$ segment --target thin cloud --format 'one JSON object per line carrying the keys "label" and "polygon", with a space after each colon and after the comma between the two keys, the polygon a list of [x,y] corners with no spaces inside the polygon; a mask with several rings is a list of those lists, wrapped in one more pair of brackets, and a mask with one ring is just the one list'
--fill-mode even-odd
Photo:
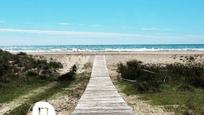
{"label": "thin cloud", "polygon": [[155,31],[162,30],[160,28],[152,27],[145,27],[147,28],[142,28],[142,30],[147,31]]}
{"label": "thin cloud", "polygon": [[204,35],[194,35],[190,34],[186,35],[177,35],[165,34],[161,35],[143,34],[135,34],[123,33],[105,32],[90,32],[72,31],[66,31],[48,30],[38,30],[20,29],[16,29],[0,28],[0,33],[23,33],[43,35],[58,36],[64,36],[76,38],[109,38],[128,39],[136,39],[136,37],[139,43],[141,40],[142,39],[154,40],[154,38],[156,42],[159,38],[161,42],[163,39],[163,41],[175,39],[179,40],[180,39],[184,40],[187,39],[204,39]]}
{"label": "thin cloud", "polygon": [[187,34],[186,37],[193,38],[204,38],[204,35],[197,35],[191,34]]}
{"label": "thin cloud", "polygon": [[165,28],[151,27],[145,27],[147,28],[143,28],[140,30],[147,31],[173,31],[175,29],[171,28]]}
{"label": "thin cloud", "polygon": [[[9,45],[24,44],[26,45],[31,44],[29,45],[36,44],[34,45],[41,44],[62,44],[60,45],[67,44],[110,44],[114,43],[127,44],[150,44],[155,43],[153,44],[172,43],[197,43],[195,39],[199,40],[199,43],[204,43],[204,35],[195,35],[187,34],[183,35],[165,34],[135,34],[123,33],[103,32],[87,32],[67,31],[46,30],[34,30],[20,29],[16,29],[0,28],[0,39],[1,39],[0,45]],[[5,34],[1,34],[1,33],[6,33],[6,36],[3,35]]]}
{"label": "thin cloud", "polygon": [[62,22],[58,23],[57,24],[57,25],[66,26],[74,25],[72,23]]}
{"label": "thin cloud", "polygon": [[20,29],[14,29],[0,28],[0,32],[7,32],[20,33],[24,33],[39,34],[55,35],[81,35],[79,36],[83,35],[96,36],[117,36],[121,37],[119,36],[123,37],[121,36],[128,37],[134,37],[138,36],[136,37],[140,36],[140,34],[136,34],[120,33],[104,32],[86,32],[70,31],[65,31],[49,30],[36,30]]}

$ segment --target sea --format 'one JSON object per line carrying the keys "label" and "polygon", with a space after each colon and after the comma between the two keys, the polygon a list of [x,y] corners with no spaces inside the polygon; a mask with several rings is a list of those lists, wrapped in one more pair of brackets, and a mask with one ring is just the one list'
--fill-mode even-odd
{"label": "sea", "polygon": [[40,45],[18,46],[0,46],[0,49],[12,52],[105,52],[131,52],[129,51],[133,52],[136,51],[138,52],[147,51],[204,51],[204,44],[153,44],[155,45],[149,44],[139,44],[141,45],[135,44],[127,45],[123,44],[125,45]]}

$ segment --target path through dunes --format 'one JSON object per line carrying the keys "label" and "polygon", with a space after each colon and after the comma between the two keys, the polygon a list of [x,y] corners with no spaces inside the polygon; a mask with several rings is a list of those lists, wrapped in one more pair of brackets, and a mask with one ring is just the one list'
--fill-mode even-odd
{"label": "path through dunes", "polygon": [[109,76],[108,70],[106,66],[105,56],[96,56],[94,61],[91,78],[87,87],[85,91],[75,109],[72,115],[108,115],[132,115],[134,114],[132,110],[133,109],[129,107],[123,99],[118,93],[116,88],[114,86]]}

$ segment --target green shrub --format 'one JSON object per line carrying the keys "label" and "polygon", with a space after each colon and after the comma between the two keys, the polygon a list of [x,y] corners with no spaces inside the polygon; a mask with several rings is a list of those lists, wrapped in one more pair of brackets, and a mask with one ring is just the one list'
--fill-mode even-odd
{"label": "green shrub", "polygon": [[141,75],[142,63],[141,61],[133,60],[134,61],[130,61],[125,64],[127,65],[121,64],[123,63],[118,64],[118,71],[121,75],[122,78],[133,80],[136,80],[138,76],[139,77]]}
{"label": "green shrub", "polygon": [[9,113],[4,114],[6,115],[27,115],[28,113],[29,107],[30,109],[31,104],[25,103],[19,106]]}
{"label": "green shrub", "polygon": [[161,66],[150,65],[146,65],[142,64],[142,62],[135,60],[131,61],[130,61],[125,64],[120,63],[119,65],[118,63],[118,71],[121,75],[122,78],[132,80],[136,80],[135,87],[136,85],[137,90],[141,92],[145,92],[147,91],[152,92],[159,91],[162,83],[162,81],[161,77],[158,72],[160,67]]}
{"label": "green shrub", "polygon": [[29,83],[31,81],[35,82],[39,80],[46,79],[55,79],[58,74],[56,74],[57,72],[56,70],[63,67],[61,63],[52,61],[51,62],[47,62],[47,60],[42,59],[38,59],[31,57],[33,56],[28,55],[25,53],[21,52],[15,55],[16,54],[12,54],[6,51],[0,50],[0,85],[3,86],[7,86],[8,83],[14,87],[20,85],[18,84],[23,84],[27,82]]}
{"label": "green shrub", "polygon": [[49,62],[49,67],[54,68],[63,68],[63,66],[60,62],[56,62],[53,61]]}
{"label": "green shrub", "polygon": [[149,91],[150,92],[155,92],[160,91],[160,89],[162,82],[160,78],[161,77],[156,74],[144,72],[143,75],[140,76],[137,80],[136,86],[137,84],[138,91],[143,92]]}
{"label": "green shrub", "polygon": [[32,65],[36,68],[45,68],[43,67],[48,66],[47,61],[48,60],[42,60],[44,59],[40,60],[42,59],[38,59],[36,60],[35,60],[33,64],[35,65]]}
{"label": "green shrub", "polygon": [[187,92],[185,91],[193,92],[194,90],[194,89],[191,85],[187,84],[183,83],[185,84],[178,85],[180,86],[177,88],[177,91]]}
{"label": "green shrub", "polygon": [[26,56],[27,54],[23,52],[20,52],[15,55],[22,56]]}
{"label": "green shrub", "polygon": [[134,80],[136,80],[135,86],[140,92],[150,91],[154,92],[155,91],[159,91],[162,84],[175,85],[173,86],[177,85],[177,91],[193,91],[193,87],[199,87],[204,88],[204,64],[202,63],[197,63],[192,60],[195,60],[195,58],[191,57],[186,58],[191,62],[187,61],[184,63],[179,63],[167,64],[163,66],[159,65],[151,64],[143,64],[142,62],[135,60],[129,61],[125,64],[121,63],[118,64],[118,68],[117,70],[120,74],[123,79]]}
{"label": "green shrub", "polygon": [[78,66],[74,65],[72,66],[70,71],[62,75],[57,79],[61,81],[66,80],[70,80],[74,79],[77,69],[77,67]]}
{"label": "green shrub", "polygon": [[27,72],[26,70],[26,76],[38,76],[38,75],[37,71],[32,70],[28,70]]}
{"label": "green shrub", "polygon": [[[172,74],[174,75],[172,77],[176,76],[176,78],[174,79],[180,80],[182,82],[187,82],[192,85],[198,87],[203,87],[204,89],[204,65],[200,63],[187,63],[183,64],[179,63],[176,63],[172,64],[167,64],[166,68],[167,68],[168,71]],[[180,77],[177,77],[178,76]]]}

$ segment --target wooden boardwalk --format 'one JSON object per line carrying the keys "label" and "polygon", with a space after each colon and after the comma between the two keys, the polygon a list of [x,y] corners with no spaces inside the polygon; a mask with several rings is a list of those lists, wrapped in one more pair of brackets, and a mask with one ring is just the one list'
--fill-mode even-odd
{"label": "wooden boardwalk", "polygon": [[85,91],[75,109],[72,115],[132,115],[134,114],[132,110],[132,108],[130,108],[119,94],[113,84],[109,76],[108,70],[106,65],[105,56],[96,56],[94,62],[91,77],[88,85]]}

